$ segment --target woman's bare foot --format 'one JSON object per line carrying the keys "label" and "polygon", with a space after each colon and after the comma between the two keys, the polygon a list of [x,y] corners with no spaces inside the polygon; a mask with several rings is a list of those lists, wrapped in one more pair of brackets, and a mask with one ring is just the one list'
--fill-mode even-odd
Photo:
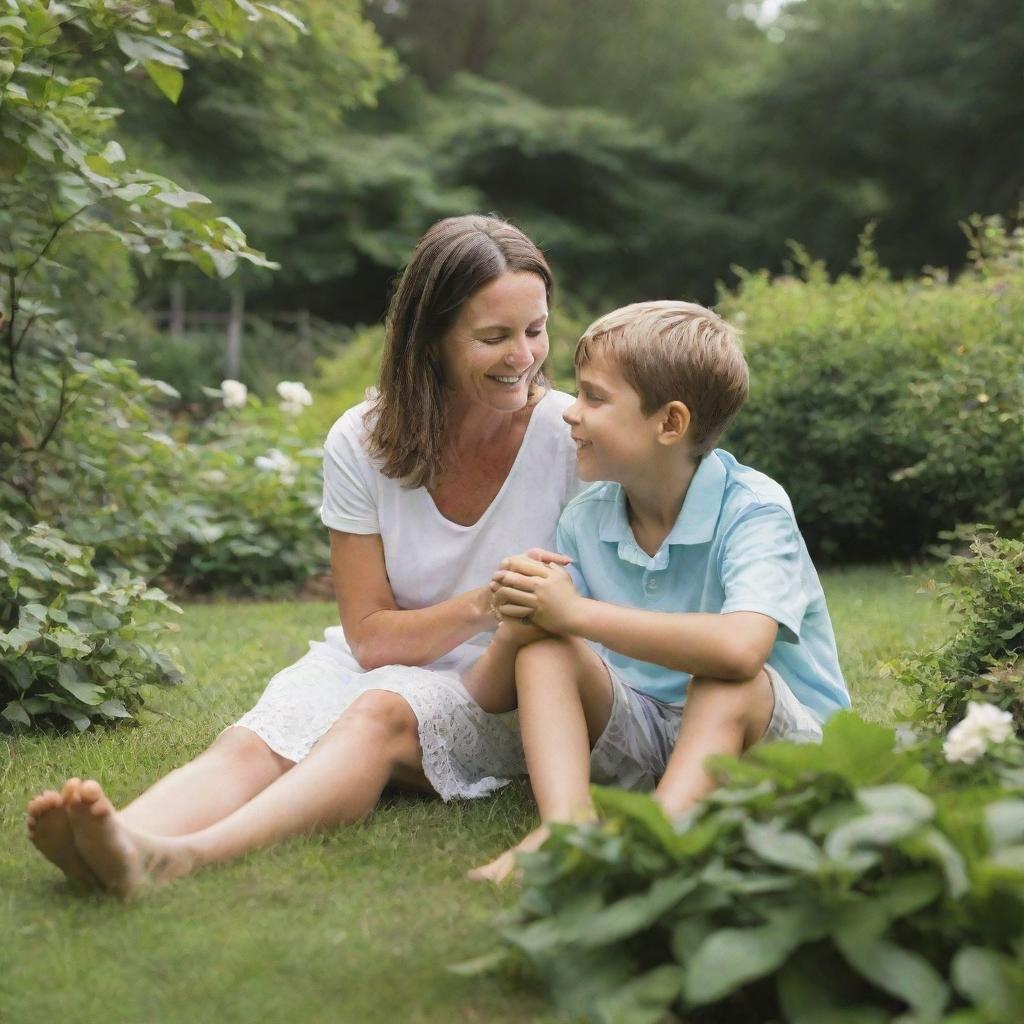
{"label": "woman's bare foot", "polygon": [[518,854],[536,851],[548,838],[550,831],[546,825],[542,825],[528,835],[515,846],[507,850],[492,861],[471,870],[467,874],[467,878],[474,881],[488,881],[498,885],[510,879],[517,881],[521,879],[521,871],[516,870],[516,858]]}
{"label": "woman's bare foot", "polygon": [[92,887],[98,885],[97,880],[88,867],[75,846],[73,832],[60,794],[52,790],[46,790],[28,803],[26,825],[29,838],[43,856],[59,868],[68,879]]}
{"label": "woman's bare foot", "polygon": [[65,786],[63,796],[76,846],[84,861],[104,889],[123,898],[129,899],[141,896],[146,889],[162,885],[191,870],[193,860],[186,845],[177,838],[152,836],[130,831],[119,822],[115,809],[97,781],[71,779]]}

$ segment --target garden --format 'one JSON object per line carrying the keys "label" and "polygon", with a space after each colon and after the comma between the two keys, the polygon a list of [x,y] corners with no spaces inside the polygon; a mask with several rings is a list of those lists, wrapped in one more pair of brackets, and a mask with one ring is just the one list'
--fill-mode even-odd
{"label": "garden", "polygon": [[[994,0],[935,27],[935,3],[695,5],[684,37],[671,3],[606,4],[586,27],[489,0],[470,18],[459,4],[176,2],[12,0],[0,15],[0,962],[0,1020],[135,1021],[592,1021],[604,1024],[1014,1024],[1024,1003],[1024,240],[1015,155],[988,149],[968,182],[952,167],[918,232],[915,191],[933,176],[923,159],[959,122],[1001,131],[1000,77],[1024,48]],[[854,707],[829,721],[821,747],[774,744],[714,765],[721,787],[683,822],[669,822],[649,797],[598,788],[599,825],[558,828],[540,851],[524,856],[521,886],[470,886],[463,874],[532,828],[536,811],[524,779],[487,800],[449,803],[389,792],[370,820],[338,832],[296,839],[123,906],[61,884],[23,837],[25,800],[72,775],[99,778],[118,805],[203,749],[339,616],[330,595],[327,533],[319,520],[324,434],[377,380],[387,285],[423,229],[439,216],[496,207],[541,240],[558,275],[547,376],[572,392],[574,341],[593,316],[620,302],[663,294],[702,298],[742,329],[753,391],[723,446],[784,484],[822,578]],[[907,70],[881,46],[871,60],[917,103],[916,138],[897,144],[883,92],[852,75],[869,40],[886,39],[895,55],[922,34],[957,61],[964,101],[938,110],[951,85],[933,65]],[[651,93],[645,121],[622,98],[647,85],[605,45],[616,31],[648,43],[647,59],[665,75],[684,51],[687,75]],[[228,339],[173,310],[166,324],[153,315],[167,293],[200,306],[231,302]],[[823,84],[857,91],[842,141],[824,131]],[[858,179],[802,188],[814,137],[824,167],[857,167]],[[579,81],[538,57],[529,77],[513,58],[528,38],[582,71]],[[713,181],[719,160],[747,168],[756,140],[764,174]],[[711,46],[752,70],[744,81],[724,83]],[[796,138],[759,131],[774,112]]]}

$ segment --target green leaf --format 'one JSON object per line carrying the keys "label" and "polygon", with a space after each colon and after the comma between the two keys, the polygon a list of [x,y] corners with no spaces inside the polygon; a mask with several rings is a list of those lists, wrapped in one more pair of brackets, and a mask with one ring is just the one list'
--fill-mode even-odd
{"label": "green leaf", "polygon": [[1003,847],[1024,842],[1024,800],[1016,799],[1008,799],[989,804],[985,809],[985,823],[993,849],[997,850]]}
{"label": "green leaf", "polygon": [[92,706],[98,705],[104,700],[102,688],[79,680],[78,673],[73,665],[66,662],[59,666],[57,680],[61,688],[85,704]]}
{"label": "green leaf", "polygon": [[130,718],[131,714],[121,700],[115,699],[111,699],[105,701],[97,706],[97,711],[104,716],[112,718]]}
{"label": "green leaf", "polygon": [[80,732],[84,732],[90,727],[91,721],[89,717],[77,709],[72,706],[64,704],[60,704],[55,709],[61,716],[71,721]]}
{"label": "green leaf", "polygon": [[30,603],[22,606],[20,614],[21,624],[31,628],[30,622],[25,620],[34,620],[38,623],[46,622],[48,611],[46,606],[39,603]]}
{"label": "green leaf", "polygon": [[910,786],[902,784],[889,785],[858,789],[855,794],[859,802],[870,811],[902,815],[920,823],[930,820],[934,817],[935,809],[933,802],[922,793]]}
{"label": "green leaf", "polygon": [[132,202],[142,196],[150,194],[153,188],[150,184],[136,183],[131,183],[122,186],[114,190],[113,194],[118,197],[128,202]]}
{"label": "green leaf", "polygon": [[183,88],[184,80],[182,73],[176,67],[171,67],[166,64],[153,61],[144,61],[143,66],[150,78],[162,93],[173,103],[177,104]]}
{"label": "green leaf", "polygon": [[4,670],[8,673],[15,687],[19,692],[23,693],[28,690],[32,684],[34,676],[32,669],[24,658],[12,662],[8,662],[3,665]]}
{"label": "green leaf", "polygon": [[927,1019],[934,1019],[943,1011],[949,999],[949,991],[941,976],[923,957],[891,942],[861,935],[852,930],[835,934],[835,942],[847,963],[879,989],[905,1002],[908,1006]]}
{"label": "green leaf", "polygon": [[254,6],[273,14],[280,18],[299,31],[305,34],[308,31],[304,23],[295,15],[283,8],[275,4],[258,2]]}
{"label": "green leaf", "polygon": [[970,890],[970,882],[964,858],[959,851],[947,837],[936,828],[929,827],[899,844],[901,849],[910,855],[930,860],[938,864],[943,871],[950,896],[957,900]]}
{"label": "green leaf", "polygon": [[132,60],[141,63],[154,62],[187,71],[188,65],[180,49],[155,37],[139,35],[118,31],[115,35],[117,43],[122,52]]}
{"label": "green leaf", "polygon": [[0,649],[13,650],[20,650],[41,636],[38,626],[30,627],[19,626],[5,633],[0,630]]}
{"label": "green leaf", "polygon": [[56,644],[64,655],[70,654],[89,654],[94,647],[86,638],[67,629],[55,629],[48,634],[48,638]]}
{"label": "green leaf", "polygon": [[1020,1007],[1007,980],[1008,970],[1014,965],[1010,958],[993,950],[976,947],[967,947],[959,951],[953,959],[951,973],[952,983],[957,991],[976,1006],[984,1009],[1000,1020],[1011,1020]]}
{"label": "green leaf", "polygon": [[899,875],[887,882],[883,882],[873,901],[875,905],[882,908],[889,922],[914,913],[934,902],[942,895],[943,885],[933,869],[929,869],[924,871]]}
{"label": "green leaf", "polygon": [[812,874],[819,871],[824,860],[822,852],[810,838],[794,831],[785,831],[773,824],[762,824],[752,821],[748,821],[743,824],[744,836],[748,846],[764,860],[771,864],[792,869],[799,872]]}
{"label": "green leaf", "polygon": [[30,727],[32,723],[30,717],[22,705],[20,701],[10,701],[5,707],[2,713],[3,717],[12,722],[16,722]]}
{"label": "green leaf", "polygon": [[644,833],[657,840],[666,851],[672,851],[676,841],[676,833],[660,805],[648,795],[609,787],[591,786],[595,806],[602,817],[619,818],[638,826]]}
{"label": "green leaf", "polygon": [[211,202],[209,198],[197,192],[174,189],[155,193],[154,198],[167,205],[177,208],[183,208],[195,204],[207,204]]}
{"label": "green leaf", "polygon": [[679,995],[683,984],[684,972],[678,965],[661,965],[631,980],[597,1002],[597,1019],[606,1024],[657,1024],[664,1021],[666,1012]]}
{"label": "green leaf", "polygon": [[890,846],[912,834],[920,828],[920,823],[913,818],[890,812],[878,812],[863,815],[837,827],[827,836],[824,845],[826,855],[840,865],[852,863],[852,855],[860,849]]}
{"label": "green leaf", "polygon": [[126,159],[126,155],[122,146],[114,140],[110,140],[104,148],[101,155],[108,164],[113,164],[122,162]]}
{"label": "green leaf", "polygon": [[895,733],[893,729],[866,722],[851,711],[843,711],[834,715],[826,723],[823,729],[823,739],[820,746],[824,767],[828,770],[837,771],[853,783],[865,783],[875,780],[892,764]]}
{"label": "green leaf", "polygon": [[820,924],[811,912],[800,906],[775,911],[764,925],[748,928],[726,928],[713,933],[700,945],[686,965],[685,998],[690,1005],[701,1006],[714,1002],[736,991],[746,984],[776,971],[803,942],[820,932]]}
{"label": "green leaf", "polygon": [[111,612],[101,607],[96,606],[91,610],[90,617],[97,628],[106,631],[111,631],[120,628],[121,624],[121,620]]}
{"label": "green leaf", "polygon": [[583,947],[609,945],[645,929],[656,923],[660,918],[675,907],[701,883],[692,875],[678,874],[657,879],[647,892],[623,898],[584,920],[575,940]]}

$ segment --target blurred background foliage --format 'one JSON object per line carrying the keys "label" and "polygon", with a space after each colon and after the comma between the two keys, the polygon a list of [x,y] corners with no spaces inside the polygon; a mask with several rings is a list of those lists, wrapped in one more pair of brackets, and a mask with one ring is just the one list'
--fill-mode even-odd
{"label": "blurred background foliage", "polygon": [[[378,320],[388,283],[424,227],[440,215],[492,209],[521,224],[549,252],[563,288],[598,308],[657,295],[684,295],[710,302],[718,281],[735,282],[734,265],[781,270],[787,239],[796,239],[833,269],[847,266],[866,221],[877,220],[878,258],[899,277],[929,265],[958,269],[965,259],[958,223],[974,212],[1012,214],[1020,198],[1024,105],[1018,72],[1024,58],[1024,18],[1017,0],[807,0],[771,7],[714,0],[368,0],[360,5],[309,0],[299,6],[312,31],[296,42],[256,25],[243,63],[212,52],[195,61],[176,109],[121,78],[109,99],[127,111],[121,127],[134,148],[158,155],[170,175],[210,195],[245,226],[252,242],[283,265],[280,274],[250,271],[249,304],[277,309],[305,305],[326,319],[350,324]],[[165,283],[159,277],[147,283],[151,297]]]}

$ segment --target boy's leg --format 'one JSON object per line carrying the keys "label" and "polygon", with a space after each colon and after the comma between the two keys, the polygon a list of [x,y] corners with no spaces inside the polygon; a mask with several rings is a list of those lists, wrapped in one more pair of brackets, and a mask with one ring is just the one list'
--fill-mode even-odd
{"label": "boy's leg", "polygon": [[539,640],[521,649],[515,662],[520,727],[532,786],[543,825],[492,862],[468,873],[473,880],[502,881],[514,868],[515,853],[537,848],[547,836],[547,824],[556,821],[574,821],[594,815],[589,793],[591,749],[607,725],[613,704],[611,681],[603,661],[582,641],[563,638]]}
{"label": "boy's leg", "polygon": [[613,704],[612,687],[607,668],[595,652],[581,640],[553,638],[535,643],[521,650],[516,663],[516,682],[521,733],[532,786],[542,823],[577,820],[593,813],[589,792],[591,751],[607,725]]}
{"label": "boy's leg", "polygon": [[770,724],[774,708],[774,693],[767,672],[763,669],[754,678],[742,681],[694,678],[690,681],[678,736],[664,774],[655,792],[655,797],[671,817],[683,813],[715,788],[716,783],[704,767],[704,760],[711,755],[724,754],[737,756],[760,740]]}

